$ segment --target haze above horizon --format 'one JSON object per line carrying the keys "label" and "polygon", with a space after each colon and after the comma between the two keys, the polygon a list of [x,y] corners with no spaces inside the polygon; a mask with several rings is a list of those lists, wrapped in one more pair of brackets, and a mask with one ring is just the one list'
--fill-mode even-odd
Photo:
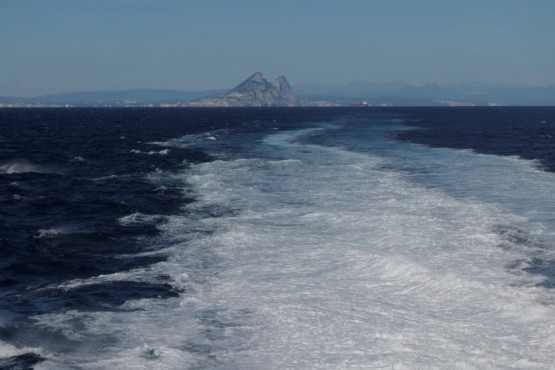
{"label": "haze above horizon", "polygon": [[546,85],[555,83],[555,49],[553,45],[555,2],[546,0],[527,2],[516,0],[468,0],[460,3],[435,0],[344,0],[284,0],[279,2],[206,0],[201,2],[170,0],[49,0],[4,1],[0,6],[0,96],[28,96],[75,91],[144,88],[191,90],[226,89],[258,70],[271,78],[284,74],[294,85],[305,83],[342,84],[359,81],[382,83],[396,81],[416,84],[470,81]]}

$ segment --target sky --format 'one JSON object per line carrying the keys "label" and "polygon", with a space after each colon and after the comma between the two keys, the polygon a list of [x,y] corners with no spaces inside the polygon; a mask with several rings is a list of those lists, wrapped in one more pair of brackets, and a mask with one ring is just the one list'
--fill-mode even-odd
{"label": "sky", "polygon": [[256,71],[262,71],[268,80],[284,74],[293,86],[305,83],[342,84],[361,81],[376,82],[404,82],[413,84],[462,82],[473,81],[491,83],[501,82],[534,85],[555,84],[555,0],[144,0],[0,0],[0,96],[33,96],[51,93],[138,88],[176,89],[193,91],[231,88]]}

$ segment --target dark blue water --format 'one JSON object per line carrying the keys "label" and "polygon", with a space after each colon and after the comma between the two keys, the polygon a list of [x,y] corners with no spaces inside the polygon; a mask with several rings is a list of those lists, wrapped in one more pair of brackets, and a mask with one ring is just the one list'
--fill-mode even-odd
{"label": "dark blue water", "polygon": [[[499,156],[512,156],[535,161],[542,171],[555,173],[555,108],[448,108],[326,109],[322,108],[252,109],[0,109],[0,316],[0,340],[12,348],[41,348],[46,353],[63,355],[80,343],[59,332],[35,325],[33,316],[70,312],[90,312],[127,310],[123,303],[140,299],[168,299],[187,295],[187,291],[172,284],[169,276],[159,275],[156,282],[118,280],[88,284],[71,289],[62,288],[65,282],[130,271],[163,262],[168,256],[151,252],[173,244],[160,231],[166,216],[187,214],[186,205],[196,202],[195,195],[181,179],[171,176],[203,163],[240,158],[248,151],[251,158],[262,155],[251,147],[271,133],[331,126],[327,129],[296,139],[300,143],[342,147],[354,152],[376,151],[378,140],[369,140],[372,134],[382,142],[409,142],[436,148],[470,149],[478,153]],[[380,154],[397,160],[387,166],[410,176],[426,186],[438,186],[432,170],[423,161],[399,163],[397,149],[383,144]],[[47,355],[36,352],[6,352],[0,368],[30,368],[42,362]],[[555,265],[552,260],[537,257],[522,267],[524,271],[546,277],[541,286],[551,288],[555,283]],[[197,135],[216,135],[218,140],[209,149],[185,145],[158,146],[154,144]],[[499,232],[512,242],[530,243],[525,230],[505,229],[500,225]],[[125,223],[120,221],[128,215],[158,215],[152,222]],[[203,216],[216,218],[226,214],[213,207]],[[152,182],[148,176],[165,173],[162,181]],[[444,191],[454,191],[454,185],[445,181]],[[466,189],[462,196],[472,197],[471,190]]]}
{"label": "dark blue water", "polygon": [[525,159],[538,160],[545,171],[555,172],[555,153],[552,148],[555,143],[555,109],[551,107],[496,107],[478,108],[411,108],[404,111],[407,125],[418,128],[419,129],[401,132],[397,138],[436,147],[441,147],[461,149],[471,149],[480,153],[507,156],[518,156]]}

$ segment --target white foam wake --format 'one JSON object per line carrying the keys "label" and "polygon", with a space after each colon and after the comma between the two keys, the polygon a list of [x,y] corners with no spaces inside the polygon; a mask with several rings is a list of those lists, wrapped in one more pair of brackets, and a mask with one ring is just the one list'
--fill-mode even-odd
{"label": "white foam wake", "polygon": [[[542,279],[508,270],[506,266],[527,256],[524,246],[506,241],[495,230],[496,225],[526,224],[526,217],[505,213],[501,207],[468,198],[456,199],[441,190],[418,185],[401,173],[387,168],[387,159],[343,150],[292,143],[297,133],[282,133],[271,136],[258,148],[284,160],[257,158],[217,161],[192,166],[181,177],[193,187],[198,200],[187,207],[183,216],[171,217],[160,227],[173,246],[164,251],[171,257],[140,274],[166,275],[185,292],[178,299],[130,301],[124,306],[136,312],[72,313],[42,315],[35,319],[44,327],[59,330],[83,343],[83,349],[71,354],[65,362],[85,368],[231,368],[252,369],[305,368],[549,368],[555,360],[555,308],[541,303],[549,292],[534,285]],[[112,347],[86,339],[101,335],[118,339]],[[42,366],[47,368],[55,363],[46,361]],[[87,324],[75,325],[76,320]]]}
{"label": "white foam wake", "polygon": [[238,216],[212,220],[221,231],[210,240],[226,268],[213,280],[210,298],[220,310],[242,310],[252,315],[251,327],[242,334],[248,337],[241,352],[217,351],[216,356],[238,368],[305,368],[398,367],[402,368],[459,367],[543,367],[552,362],[555,329],[554,308],[540,303],[544,291],[538,288],[516,286],[539,281],[530,276],[517,276],[507,271],[506,266],[523,255],[518,245],[508,249],[498,248],[504,242],[493,231],[494,225],[521,222],[522,218],[505,214],[493,206],[454,199],[440,191],[415,186],[398,173],[378,170],[380,160],[339,150],[288,144],[289,136],[277,135],[267,141],[286,150],[289,156],[299,155],[301,162],[270,162],[255,159],[203,164],[190,181],[205,195],[200,204],[230,204],[246,210]]}

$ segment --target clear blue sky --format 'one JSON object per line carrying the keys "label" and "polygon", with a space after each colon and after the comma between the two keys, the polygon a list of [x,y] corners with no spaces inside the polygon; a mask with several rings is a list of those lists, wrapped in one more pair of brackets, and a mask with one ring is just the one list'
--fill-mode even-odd
{"label": "clear blue sky", "polygon": [[509,82],[538,85],[555,83],[555,0],[195,0],[0,0],[0,95],[23,96],[73,91],[148,87],[196,90],[231,87],[256,71],[262,71],[269,80],[283,73],[293,85],[307,82],[344,83],[359,81],[382,82],[400,81],[412,83],[473,81],[492,82]]}

